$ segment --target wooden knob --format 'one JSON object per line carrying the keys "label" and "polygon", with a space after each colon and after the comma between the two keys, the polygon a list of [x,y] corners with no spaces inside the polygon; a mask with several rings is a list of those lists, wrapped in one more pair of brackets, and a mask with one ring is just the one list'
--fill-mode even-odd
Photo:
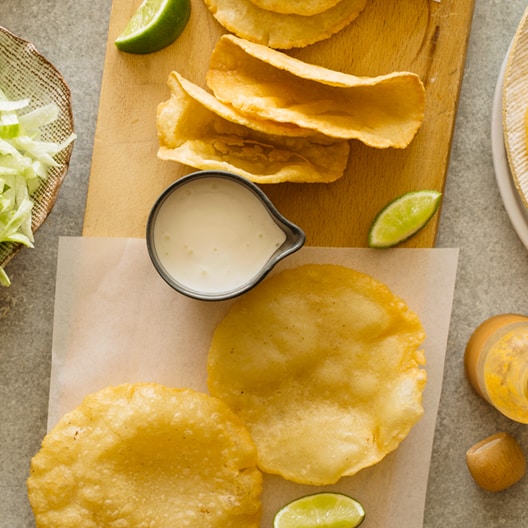
{"label": "wooden knob", "polygon": [[516,483],[524,476],[526,468],[526,460],[521,447],[517,441],[507,433],[501,432],[484,439],[474,445],[466,452],[466,462],[469,470],[476,483],[482,488],[488,491],[497,492],[505,489]]}

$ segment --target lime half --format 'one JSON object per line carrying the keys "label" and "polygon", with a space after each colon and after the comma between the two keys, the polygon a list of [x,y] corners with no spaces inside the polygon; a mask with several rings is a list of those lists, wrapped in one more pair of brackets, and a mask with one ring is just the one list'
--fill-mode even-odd
{"label": "lime half", "polygon": [[190,17],[191,7],[190,0],[143,0],[123,31],[114,42],[119,50],[130,53],[143,54],[154,52],[166,47],[177,39],[185,27]]}
{"label": "lime half", "polygon": [[290,502],[278,511],[274,519],[273,528],[314,528],[318,527],[331,528],[354,528],[359,526],[365,518],[365,510],[358,501],[344,494],[331,492],[324,492],[305,496]]}
{"label": "lime half", "polygon": [[371,226],[368,237],[368,245],[373,248],[385,248],[394,246],[406,240],[423,228],[436,212],[440,204],[442,193],[434,190],[419,190],[406,193],[392,201],[378,213]]}

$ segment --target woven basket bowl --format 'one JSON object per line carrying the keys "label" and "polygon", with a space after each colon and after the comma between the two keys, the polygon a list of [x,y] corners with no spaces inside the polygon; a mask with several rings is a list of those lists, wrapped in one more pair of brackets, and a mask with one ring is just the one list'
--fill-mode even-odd
{"label": "woven basket bowl", "polygon": [[[59,117],[55,122],[42,129],[42,140],[59,142],[67,138],[73,131],[73,121],[70,91],[64,79],[54,66],[36,50],[32,44],[18,37],[0,25],[0,87],[6,94],[12,100],[30,98],[30,105],[23,111],[29,111],[54,101],[59,107]],[[67,172],[74,143],[72,143],[54,157],[60,166],[49,168],[48,177],[33,194],[32,228],[33,233],[41,226],[53,208],[61,185]],[[24,245],[14,243],[0,243],[0,266],[4,266]]]}

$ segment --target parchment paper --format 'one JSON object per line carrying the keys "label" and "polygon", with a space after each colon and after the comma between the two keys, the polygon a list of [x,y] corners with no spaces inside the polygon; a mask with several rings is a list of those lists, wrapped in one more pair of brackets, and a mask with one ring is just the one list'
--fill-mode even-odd
{"label": "parchment paper", "polygon": [[[53,427],[62,415],[79,404],[85,395],[107,386],[126,382],[153,381],[172,386],[187,387],[206,392],[206,357],[213,330],[234,300],[213,303],[189,299],[173,291],[157,274],[150,261],[144,239],[66,237],[60,239],[56,291],[48,428]],[[427,334],[424,345],[427,361],[428,382],[424,396],[425,415],[398,448],[375,466],[325,488],[294,484],[279,477],[266,475],[264,481],[262,527],[271,527],[274,513],[283,505],[296,497],[321,490],[340,491],[350,494],[362,502],[367,513],[363,528],[422,527],[428,472],[443,376],[444,363],[458,258],[457,249],[400,249],[382,250],[306,247],[279,264],[275,271],[309,262],[342,264],[368,274],[385,283],[419,315]]]}

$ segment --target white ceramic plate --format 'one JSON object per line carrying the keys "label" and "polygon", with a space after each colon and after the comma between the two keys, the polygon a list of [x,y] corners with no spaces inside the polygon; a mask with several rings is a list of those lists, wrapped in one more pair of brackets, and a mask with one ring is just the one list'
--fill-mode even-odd
{"label": "white ceramic plate", "polygon": [[493,161],[498,188],[511,222],[517,234],[527,249],[528,247],[528,211],[521,199],[518,191],[515,185],[508,161],[504,139],[503,119],[502,118],[503,113],[502,109],[504,77],[510,51],[508,50],[501,67],[496,86],[494,95],[492,112],[491,133],[491,141]]}

